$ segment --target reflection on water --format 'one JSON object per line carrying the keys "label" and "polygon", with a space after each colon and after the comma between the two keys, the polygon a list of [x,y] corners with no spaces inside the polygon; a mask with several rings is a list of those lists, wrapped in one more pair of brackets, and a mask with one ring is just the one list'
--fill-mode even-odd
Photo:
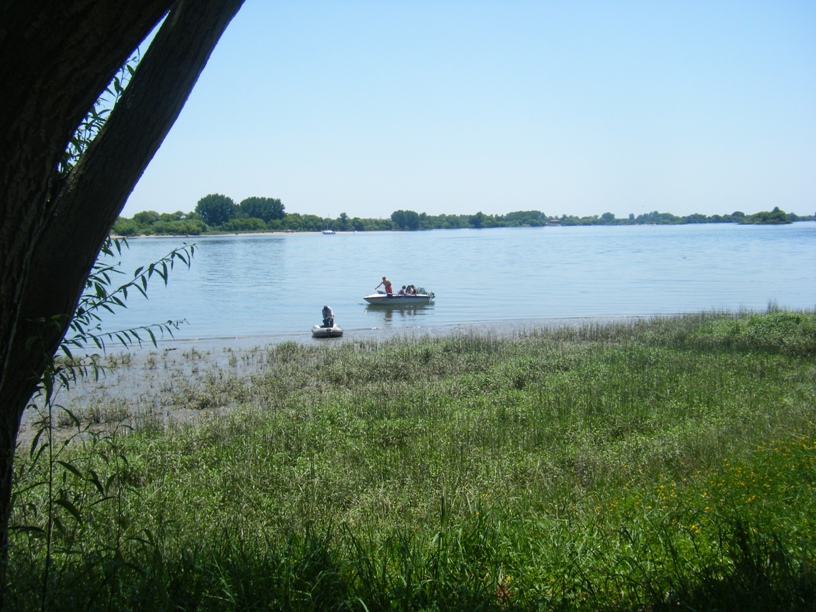
{"label": "reflection on water", "polygon": [[408,325],[414,324],[417,325],[421,324],[422,318],[413,323],[410,321],[414,317],[431,314],[435,305],[431,302],[430,304],[410,305],[393,305],[395,306],[381,304],[375,305],[368,305],[365,309],[365,314],[372,317],[383,325],[386,326],[394,324],[395,320],[401,324]]}

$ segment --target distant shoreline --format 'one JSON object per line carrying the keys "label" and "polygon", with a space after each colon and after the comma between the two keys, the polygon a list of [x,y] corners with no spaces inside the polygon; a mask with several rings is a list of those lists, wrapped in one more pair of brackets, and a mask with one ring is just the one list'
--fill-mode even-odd
{"label": "distant shoreline", "polygon": [[[268,231],[228,232],[208,232],[197,234],[148,234],[128,235],[110,234],[111,239],[123,239],[127,240],[149,238],[184,238],[193,239],[203,237],[228,237],[257,236],[262,237],[285,236],[309,236],[322,235],[323,231],[287,231]],[[692,225],[711,225],[770,226],[783,225],[774,223],[704,223],[696,224],[692,223],[672,224],[651,223],[641,224],[577,224],[541,226],[502,226],[478,228],[479,232],[494,229],[541,229],[547,227],[628,227]],[[335,230],[335,235],[369,234],[382,233],[405,233],[433,231],[437,229],[462,230],[473,230],[477,228],[430,228],[417,230],[382,229],[370,230]],[[787,225],[798,223],[816,222],[815,218],[802,218]]]}

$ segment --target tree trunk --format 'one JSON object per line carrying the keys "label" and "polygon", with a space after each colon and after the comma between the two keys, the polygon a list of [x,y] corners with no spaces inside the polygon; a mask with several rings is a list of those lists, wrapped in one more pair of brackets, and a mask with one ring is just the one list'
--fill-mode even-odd
{"label": "tree trunk", "polygon": [[[13,460],[20,420],[49,359],[59,346],[97,254],[131,191],[177,117],[216,43],[244,0],[47,0],[36,2],[21,0],[3,3],[0,13],[0,79],[4,93],[0,110],[0,356],[0,594],[4,590]],[[69,175],[60,179],[56,167],[76,126],[132,52],[164,15],[168,15],[103,129]]]}

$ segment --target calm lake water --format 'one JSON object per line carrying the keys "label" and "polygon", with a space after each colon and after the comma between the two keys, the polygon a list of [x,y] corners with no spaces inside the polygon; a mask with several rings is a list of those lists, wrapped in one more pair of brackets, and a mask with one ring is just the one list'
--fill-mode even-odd
{"label": "calm lake water", "polygon": [[[176,339],[262,338],[310,341],[310,327],[319,322],[322,305],[329,304],[348,337],[392,332],[445,330],[452,326],[529,325],[565,320],[677,314],[705,310],[765,310],[771,302],[791,310],[816,308],[816,223],[805,222],[782,226],[699,225],[535,228],[357,233],[133,239],[120,259],[127,275],[185,242],[197,245],[191,269],[180,266],[173,271],[167,288],[157,279],[149,289],[149,301],[133,294],[126,310],[105,319],[105,329],[118,329],[169,320],[187,320],[175,334]],[[410,283],[436,293],[434,305],[393,310],[367,306],[361,297],[372,292],[384,274],[398,287]]]}

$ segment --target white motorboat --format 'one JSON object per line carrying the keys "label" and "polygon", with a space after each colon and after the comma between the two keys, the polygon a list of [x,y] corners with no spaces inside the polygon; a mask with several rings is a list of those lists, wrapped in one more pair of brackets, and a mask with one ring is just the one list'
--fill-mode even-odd
{"label": "white motorboat", "polygon": [[325,327],[320,325],[314,325],[312,329],[312,333],[313,337],[318,338],[329,338],[340,337],[344,334],[342,328],[335,324],[329,327]]}
{"label": "white motorboat", "polygon": [[334,235],[337,233],[332,229],[327,228],[321,232],[325,235]]}
{"label": "white motorboat", "polygon": [[362,297],[366,302],[373,305],[392,307],[396,307],[424,305],[431,303],[435,296],[433,292],[426,292],[421,288],[417,294],[409,295],[393,294],[388,296],[385,292],[380,292]]}

